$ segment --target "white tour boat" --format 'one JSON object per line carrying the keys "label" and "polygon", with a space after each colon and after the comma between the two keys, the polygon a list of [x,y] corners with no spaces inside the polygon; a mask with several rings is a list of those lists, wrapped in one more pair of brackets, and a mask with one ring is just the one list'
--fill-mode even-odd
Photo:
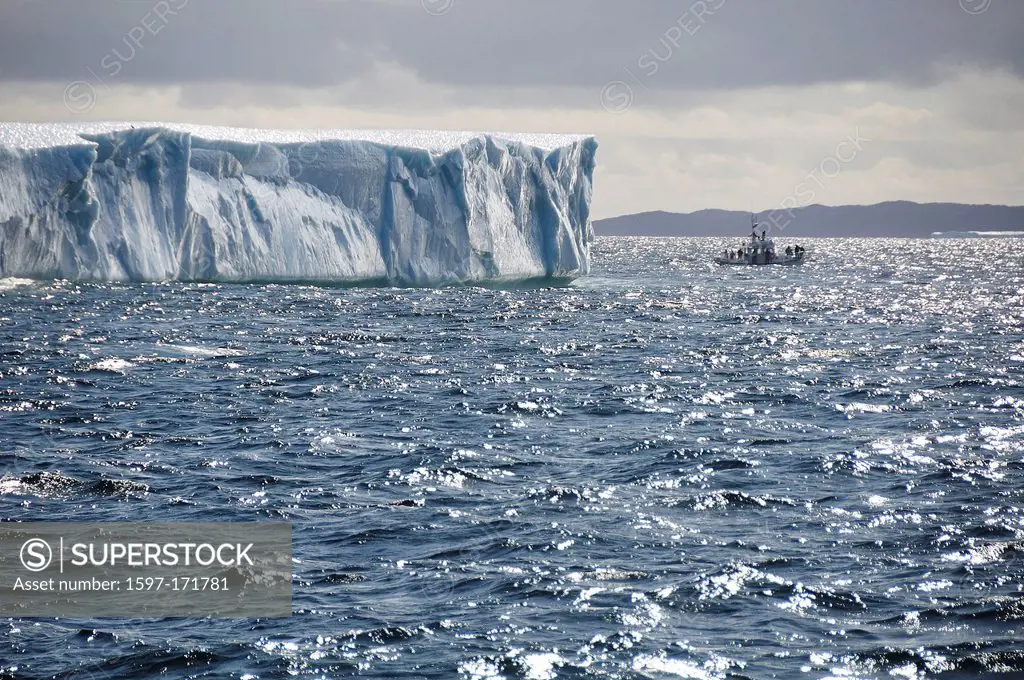
{"label": "white tour boat", "polygon": [[762,230],[758,237],[758,225],[756,217],[752,215],[752,232],[748,240],[737,249],[728,249],[715,258],[716,263],[723,265],[797,265],[803,263],[806,257],[806,250],[801,245],[790,245],[783,249],[777,249],[773,239],[767,237],[767,230]]}

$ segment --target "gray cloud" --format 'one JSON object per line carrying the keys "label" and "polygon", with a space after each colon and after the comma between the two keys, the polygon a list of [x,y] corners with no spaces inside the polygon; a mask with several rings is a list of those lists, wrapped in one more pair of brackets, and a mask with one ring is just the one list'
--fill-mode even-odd
{"label": "gray cloud", "polygon": [[[131,0],[35,0],[0,4],[0,78],[21,81],[72,81],[86,73],[136,84],[180,84],[217,82],[329,87],[343,85],[371,73],[378,64],[395,64],[414,73],[426,83],[461,88],[523,88],[536,94],[543,89],[595,88],[619,78],[659,93],[864,80],[923,85],[935,82],[944,66],[967,64],[1024,74],[1024,49],[1018,29],[1024,22],[1024,2],[996,0],[982,14],[968,15],[955,0],[707,0],[703,3],[652,0],[636,3],[613,0],[452,0],[451,9],[439,17],[426,12],[419,1],[297,0]],[[145,16],[150,28],[160,32],[138,36]]]}

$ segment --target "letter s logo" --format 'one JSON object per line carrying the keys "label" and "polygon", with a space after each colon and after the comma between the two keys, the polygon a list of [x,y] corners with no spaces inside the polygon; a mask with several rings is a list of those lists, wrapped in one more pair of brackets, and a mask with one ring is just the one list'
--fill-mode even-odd
{"label": "letter s logo", "polygon": [[52,550],[47,542],[38,538],[34,538],[27,541],[22,545],[20,553],[20,558],[23,565],[27,570],[34,572],[39,572],[44,570],[49,566],[52,561]]}
{"label": "letter s logo", "polygon": [[95,89],[89,83],[79,80],[71,83],[65,88],[64,95],[64,104],[69,111],[74,114],[82,114],[91,110],[95,104],[96,100],[96,94]]}

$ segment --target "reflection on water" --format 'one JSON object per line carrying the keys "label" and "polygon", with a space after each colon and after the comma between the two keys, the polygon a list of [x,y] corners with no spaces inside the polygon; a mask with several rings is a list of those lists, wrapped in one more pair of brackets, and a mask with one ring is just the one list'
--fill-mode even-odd
{"label": "reflection on water", "polygon": [[1024,268],[990,266],[1016,241],[804,240],[810,261],[792,268],[722,268],[708,264],[728,239],[608,239],[596,243],[594,275],[563,288],[437,290],[206,285],[86,285],[6,281],[0,291],[0,450],[4,451],[0,499],[4,520],[290,520],[295,523],[294,617],[281,620],[9,620],[0,626],[0,677],[500,677],[960,677],[989,672],[1024,673],[1020,647],[1024,609],[1024,387]]}

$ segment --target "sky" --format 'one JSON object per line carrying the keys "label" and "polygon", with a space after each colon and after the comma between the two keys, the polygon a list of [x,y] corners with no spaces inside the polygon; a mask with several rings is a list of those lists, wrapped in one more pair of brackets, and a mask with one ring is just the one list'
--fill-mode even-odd
{"label": "sky", "polygon": [[708,208],[767,210],[782,205],[870,203],[893,199],[1024,205],[1024,2],[1017,0],[131,0],[4,0],[0,5],[0,121],[149,120],[278,128],[396,128],[588,133],[599,138],[593,205],[594,218],[652,210],[690,211]]}

